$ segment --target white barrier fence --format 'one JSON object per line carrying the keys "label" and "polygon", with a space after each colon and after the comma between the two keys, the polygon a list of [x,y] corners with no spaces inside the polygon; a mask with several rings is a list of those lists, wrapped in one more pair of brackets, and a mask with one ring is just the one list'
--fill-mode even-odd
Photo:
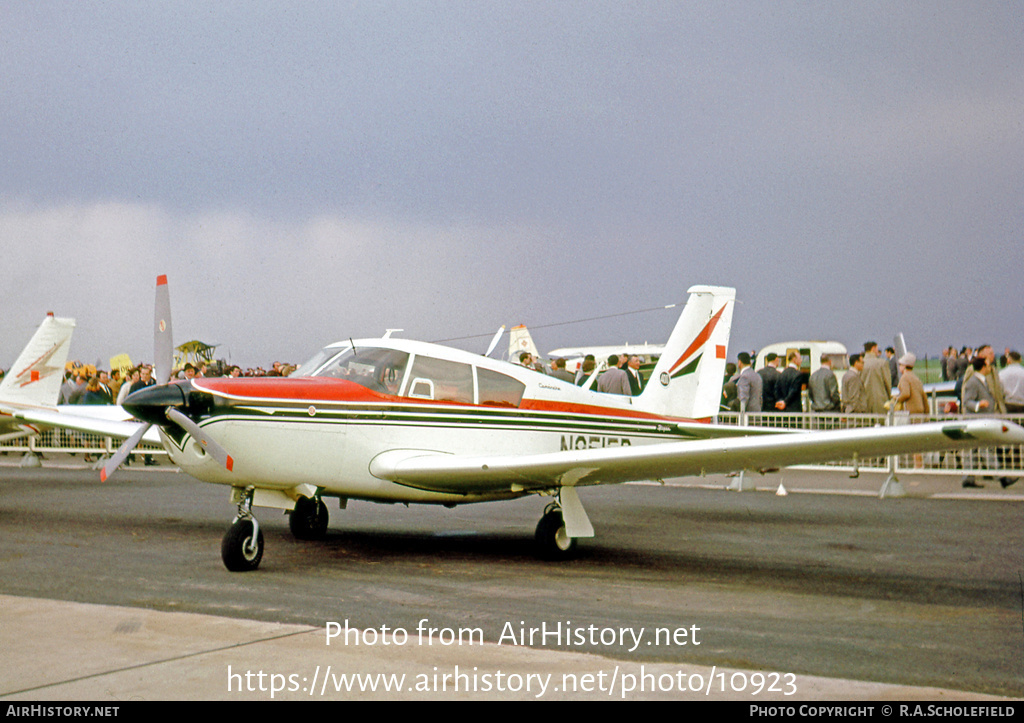
{"label": "white barrier fence", "polygon": [[[1015,477],[1024,475],[1024,445],[1009,445],[975,450],[947,451],[839,461],[812,466],[851,470],[961,475],[978,474]],[[751,413],[742,416],[738,413],[722,412],[717,419],[719,424],[756,426],[800,430],[833,430],[866,427],[899,425],[933,421],[955,421],[980,418],[975,415],[912,415],[898,412],[886,415],[827,413]],[[998,417],[1024,425],[1024,415],[1003,415]]]}
{"label": "white barrier fence", "polygon": [[[9,455],[28,454],[36,458],[50,454],[64,454],[81,455],[85,458],[102,459],[112,454],[123,441],[99,435],[63,429],[49,429],[37,435],[32,435],[0,441],[0,453]],[[168,457],[161,445],[143,441],[136,447],[135,455]]]}

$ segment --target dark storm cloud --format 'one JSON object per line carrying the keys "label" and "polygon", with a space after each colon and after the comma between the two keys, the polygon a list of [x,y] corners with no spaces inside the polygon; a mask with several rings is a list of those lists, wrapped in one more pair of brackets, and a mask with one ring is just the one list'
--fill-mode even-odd
{"label": "dark storm cloud", "polygon": [[[998,293],[1022,261],[1020,190],[1024,184],[1022,13],[1019,4],[674,3],[229,2],[225,3],[5,3],[0,38],[5,133],[0,134],[0,232],[6,254],[3,364],[7,365],[46,309],[80,318],[74,346],[89,358],[128,349],[146,356],[152,278],[170,272],[178,330],[224,344],[240,357],[300,357],[322,341],[399,326],[425,339],[489,333],[500,323],[547,323],[680,301],[692,283],[734,284],[739,290],[733,349],[806,336],[838,338],[850,345],[902,331],[933,353],[946,342],[1019,346],[1023,303]],[[548,330],[541,346],[657,339],[674,320],[657,316]]]}

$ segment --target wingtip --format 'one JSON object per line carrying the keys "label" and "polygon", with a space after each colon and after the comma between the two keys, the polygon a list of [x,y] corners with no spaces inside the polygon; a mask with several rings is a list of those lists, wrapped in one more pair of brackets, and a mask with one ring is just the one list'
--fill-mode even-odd
{"label": "wingtip", "polygon": [[226,464],[226,468],[229,472],[233,471],[233,459],[230,455],[227,457]]}
{"label": "wingtip", "polygon": [[165,275],[158,275],[157,280],[157,286],[167,285],[167,276]]}
{"label": "wingtip", "polygon": [[102,469],[101,472],[100,479],[101,477],[101,482],[104,483],[107,481],[107,473],[106,469]]}

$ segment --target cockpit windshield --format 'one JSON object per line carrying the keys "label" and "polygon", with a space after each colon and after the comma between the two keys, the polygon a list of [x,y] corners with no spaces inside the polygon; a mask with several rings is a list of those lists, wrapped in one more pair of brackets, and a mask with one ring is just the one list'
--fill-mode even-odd
{"label": "cockpit windshield", "polygon": [[[321,377],[342,379],[354,382],[372,390],[388,394],[397,394],[403,379],[409,358],[408,353],[392,349],[368,347],[370,348],[347,348],[339,352],[335,349],[324,349],[316,356],[297,370],[292,376]],[[327,352],[333,352],[333,357]]]}

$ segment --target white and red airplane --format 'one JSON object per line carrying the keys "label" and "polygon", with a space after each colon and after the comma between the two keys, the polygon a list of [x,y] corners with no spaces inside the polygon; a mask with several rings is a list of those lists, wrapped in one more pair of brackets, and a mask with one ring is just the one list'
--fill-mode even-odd
{"label": "white and red airplane", "polygon": [[450,347],[390,337],[344,341],[326,347],[288,378],[195,379],[169,383],[171,356],[169,300],[165,276],[157,284],[156,341],[157,385],[132,393],[123,406],[144,423],[107,463],[102,478],[111,475],[151,425],[158,427],[164,448],[183,471],[201,480],[230,486],[238,512],[222,543],[222,559],[230,571],[254,570],[260,563],[265,543],[252,509],[253,505],[290,510],[290,530],[301,539],[323,537],[329,518],[324,498],[338,498],[343,509],[349,500],[457,505],[543,494],[553,498],[536,528],[536,539],[545,557],[564,558],[574,553],[577,539],[595,534],[576,490],[591,485],[776,467],[828,460],[1024,442],[1024,428],[998,419],[809,433],[798,433],[709,424],[718,407],[735,294],[731,288],[695,286],[644,392],[635,398],[591,391],[519,366]]}

